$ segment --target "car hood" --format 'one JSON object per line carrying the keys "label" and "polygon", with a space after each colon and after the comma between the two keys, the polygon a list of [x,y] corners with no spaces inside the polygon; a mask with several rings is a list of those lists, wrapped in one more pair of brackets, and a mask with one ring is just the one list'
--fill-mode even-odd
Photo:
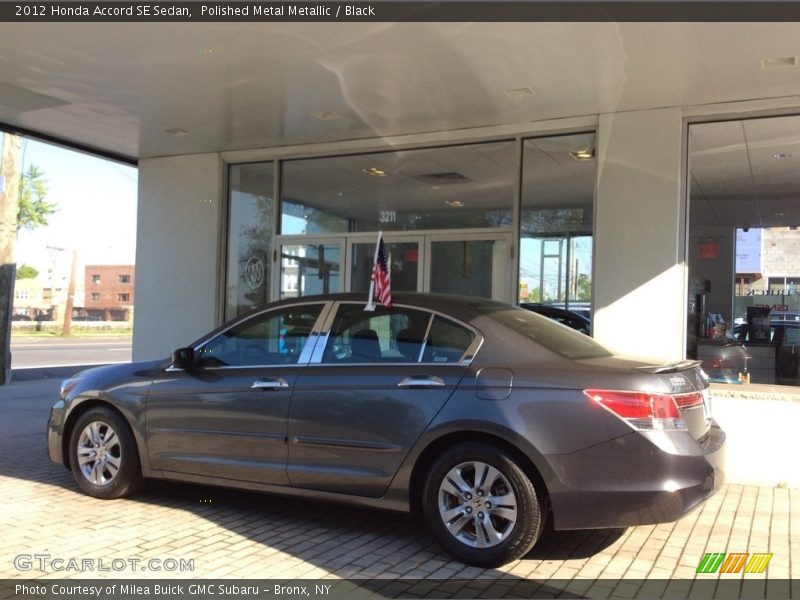
{"label": "car hood", "polygon": [[157,373],[161,372],[170,365],[170,361],[165,359],[106,365],[83,370],[70,377],[68,380],[76,383],[71,387],[70,398],[86,390],[101,390],[133,381],[151,381]]}

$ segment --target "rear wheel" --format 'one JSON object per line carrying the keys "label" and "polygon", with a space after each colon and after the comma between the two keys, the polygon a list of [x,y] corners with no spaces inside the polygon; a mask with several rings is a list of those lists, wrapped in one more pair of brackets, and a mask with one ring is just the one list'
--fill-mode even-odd
{"label": "rear wheel", "polygon": [[483,567],[495,567],[520,558],[527,553],[537,540],[542,526],[542,514],[535,490],[529,478],[508,454],[491,444],[475,443],[459,445],[449,450],[436,460],[430,469],[423,492],[423,509],[428,526],[441,544],[459,558],[470,564]]}
{"label": "rear wheel", "polygon": [[120,415],[108,408],[96,406],[79,417],[73,428],[69,446],[71,470],[78,485],[84,493],[101,499],[112,499],[122,497],[131,493],[137,488],[141,480],[140,466],[137,450],[130,428]]}

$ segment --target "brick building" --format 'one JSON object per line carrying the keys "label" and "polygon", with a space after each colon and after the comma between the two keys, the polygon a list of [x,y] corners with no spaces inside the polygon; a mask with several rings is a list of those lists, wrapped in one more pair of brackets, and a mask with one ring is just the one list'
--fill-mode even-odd
{"label": "brick building", "polygon": [[131,321],[133,312],[134,299],[135,265],[86,265],[85,271],[84,287],[85,291],[84,308],[89,318],[110,321]]}

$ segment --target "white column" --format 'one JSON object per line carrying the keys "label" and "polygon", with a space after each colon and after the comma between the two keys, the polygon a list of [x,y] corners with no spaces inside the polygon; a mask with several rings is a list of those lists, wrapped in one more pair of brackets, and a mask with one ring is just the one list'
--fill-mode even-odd
{"label": "white column", "polygon": [[684,352],[686,296],[683,258],[682,161],[683,124],[680,108],[610,114],[600,116],[598,136],[598,183],[596,204],[593,331],[596,339],[611,349],[623,354],[643,356],[663,361],[680,359]]}
{"label": "white column", "polygon": [[223,166],[218,154],[204,154],[142,160],[139,164],[139,186],[135,294],[136,313],[133,336],[133,360],[168,357],[174,349],[188,344],[217,325],[217,298],[221,273],[219,267],[221,209]]}

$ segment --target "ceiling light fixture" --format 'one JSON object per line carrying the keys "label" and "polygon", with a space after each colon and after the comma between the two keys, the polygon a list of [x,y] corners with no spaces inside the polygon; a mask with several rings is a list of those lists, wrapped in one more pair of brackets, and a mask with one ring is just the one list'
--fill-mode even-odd
{"label": "ceiling light fixture", "polygon": [[340,119],[341,115],[334,111],[327,110],[318,112],[310,113],[311,116],[317,119],[322,121],[326,121]]}
{"label": "ceiling light fixture", "polygon": [[569,154],[574,160],[579,161],[583,161],[592,160],[595,155],[594,149],[581,149],[583,150],[573,151],[569,152]]}
{"label": "ceiling light fixture", "polygon": [[772,155],[774,159],[779,160],[791,158],[794,155],[787,153],[776,153]]}
{"label": "ceiling light fixture", "polygon": [[761,69],[766,70],[782,68],[790,68],[798,66],[798,60],[797,56],[787,56],[785,57],[781,57],[763,58],[761,61]]}
{"label": "ceiling light fixture", "polygon": [[510,97],[515,97],[532,96],[536,94],[533,89],[527,86],[520,87],[512,87],[502,90],[504,94]]}
{"label": "ceiling light fixture", "polygon": [[452,207],[460,208],[465,206],[463,201],[458,200],[449,200],[445,201],[446,204]]}
{"label": "ceiling light fixture", "polygon": [[371,167],[369,168],[363,169],[364,172],[372,176],[379,177],[384,177],[388,174],[382,169],[377,167]]}

